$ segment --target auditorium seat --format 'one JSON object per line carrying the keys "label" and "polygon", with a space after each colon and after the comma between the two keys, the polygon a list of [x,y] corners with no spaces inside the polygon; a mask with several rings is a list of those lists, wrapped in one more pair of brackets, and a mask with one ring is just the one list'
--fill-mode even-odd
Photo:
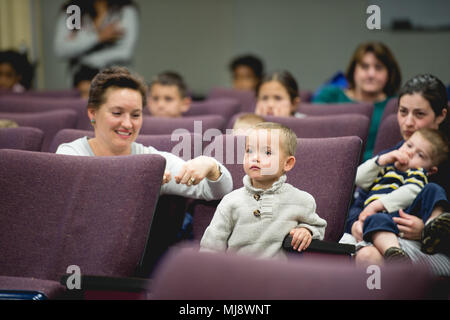
{"label": "auditorium seat", "polygon": [[68,109],[74,110],[77,114],[77,121],[76,128],[87,130],[91,128],[91,125],[87,113],[87,102],[80,98],[68,98],[38,97],[30,95],[14,95],[16,96],[7,95],[5,96],[0,96],[0,112],[17,113],[27,113],[49,111]]}
{"label": "auditorium seat", "polygon": [[351,103],[329,104],[303,103],[303,102],[299,105],[298,112],[310,116],[322,116],[344,114],[359,114],[364,115],[370,119],[371,119],[374,107],[374,105],[370,103]]}
{"label": "auditorium seat", "polygon": [[[385,300],[408,299],[428,299],[433,296],[432,290],[436,279],[421,267],[402,264],[393,264],[381,267],[374,266],[370,269],[356,266],[346,261],[337,261],[326,256],[306,260],[300,259],[285,261],[278,259],[257,259],[247,256],[220,253],[200,252],[193,246],[173,249],[156,272],[154,280],[149,289],[151,293],[150,298],[154,300],[243,300],[260,301],[259,307],[266,304],[261,301],[270,300]],[[229,304],[227,311],[239,313],[238,305]],[[259,308],[259,317],[263,316],[264,309]],[[265,315],[271,314],[271,305]],[[225,310],[220,310],[222,315]]]}
{"label": "auditorium seat", "polygon": [[36,112],[31,112],[27,113],[23,112],[19,113],[9,112],[10,113],[0,112],[0,119],[7,119],[15,121],[20,126],[24,126],[37,128],[43,131],[44,135],[41,150],[47,152],[54,137],[59,130],[67,128],[75,128],[77,123],[77,114],[74,110],[66,109],[61,109],[59,110]]}
{"label": "auditorium seat", "polygon": [[[292,129],[296,134],[298,138],[324,138],[329,137],[358,136],[363,142],[363,153],[368,136],[370,125],[370,120],[366,116],[358,114],[335,114],[337,115],[317,116],[309,116],[305,118],[283,117],[268,116],[262,117],[267,121],[274,122],[282,124]],[[231,129],[235,121],[241,114],[237,114],[228,122],[227,129]]]}
{"label": "auditorium seat", "polygon": [[211,100],[221,98],[232,98],[237,100],[240,104],[240,112],[248,112],[253,113],[255,109],[256,105],[256,99],[255,94],[251,91],[246,91],[220,87],[216,87],[211,89],[207,97],[207,100]]}
{"label": "auditorium seat", "polygon": [[[298,138],[295,167],[287,175],[287,182],[298,188],[311,194],[315,199],[317,206],[316,213],[328,222],[325,234],[325,240],[337,242],[343,234],[345,220],[352,195],[357,166],[359,162],[361,150],[361,139],[354,137],[321,138],[313,139]],[[216,146],[215,149],[219,149],[222,142],[222,155],[226,155],[230,158],[220,157],[214,153],[208,154],[212,149],[205,147],[208,152],[203,154],[214,156],[225,165],[232,175],[234,190],[243,186],[242,179],[245,174],[242,165],[243,159],[239,159],[245,150],[245,140],[235,136],[232,140],[219,135],[211,144]],[[200,241],[207,226],[209,225],[219,201],[213,201],[195,200],[190,209],[193,215],[193,229],[195,241]],[[230,156],[233,149],[234,153],[235,161]]]}
{"label": "auditorium seat", "polygon": [[[145,146],[151,146],[160,151],[170,152],[180,157],[185,160],[189,160],[202,154],[203,146],[207,143],[202,141],[202,136],[198,134],[189,132],[178,135],[172,135],[168,134],[162,135],[146,135],[140,134],[135,141],[144,145]],[[92,138],[95,136],[94,131],[73,129],[63,129],[56,134],[49,149],[49,152],[55,153],[59,145],[63,143],[68,143],[85,136]]]}
{"label": "auditorium seat", "polygon": [[377,134],[374,146],[373,153],[375,155],[387,149],[394,147],[398,143],[403,140],[398,123],[396,114],[392,114],[385,118],[380,124]]}
{"label": "auditorium seat", "polygon": [[187,112],[183,114],[183,117],[192,117],[202,115],[220,115],[225,119],[229,119],[236,113],[240,112],[240,105],[239,101],[233,98],[218,98],[216,99],[212,99],[201,101],[196,101],[192,102],[191,107]]}
{"label": "auditorium seat", "polygon": [[[83,290],[89,286],[83,279],[88,276],[117,277],[132,277],[139,268],[143,258],[158,196],[166,160],[158,155],[141,155],[117,157],[79,157],[36,152],[2,149],[0,153],[0,191],[2,195],[0,221],[0,255],[5,258],[0,259],[0,290],[13,288],[14,279],[9,277],[59,282],[62,275],[68,275],[68,266],[78,266],[82,276]],[[23,281],[17,281],[17,288],[22,290],[26,289]],[[64,296],[72,294],[74,290],[65,290]],[[34,291],[35,286],[29,288]]]}
{"label": "auditorium seat", "polygon": [[202,115],[190,117],[174,118],[164,118],[148,116],[143,115],[143,122],[141,130],[141,134],[149,134],[153,135],[158,134],[168,134],[190,132],[198,133],[203,135],[209,129],[216,129],[209,132],[213,135],[220,134],[225,125],[225,120],[222,116],[216,115]]}
{"label": "auditorium seat", "polygon": [[0,149],[15,149],[33,151],[41,151],[44,136],[44,132],[38,128],[28,127],[17,127],[13,128],[0,128]]}

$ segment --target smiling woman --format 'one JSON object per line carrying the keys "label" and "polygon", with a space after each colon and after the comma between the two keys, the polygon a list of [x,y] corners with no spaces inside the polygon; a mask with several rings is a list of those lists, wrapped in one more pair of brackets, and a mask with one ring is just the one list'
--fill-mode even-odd
{"label": "smiling woman", "polygon": [[[141,128],[143,119],[142,112],[146,102],[147,87],[141,77],[131,74],[126,68],[118,67],[113,67],[101,71],[93,80],[90,89],[87,111],[95,132],[95,137],[91,139],[84,137],[71,142],[60,145],[55,153],[82,156],[112,156],[142,154],[158,154],[166,158],[166,171],[162,179],[163,185],[160,194],[173,194],[188,197],[208,200],[219,199],[232,190],[232,182],[231,175],[225,167],[212,158],[201,156],[186,162],[180,158],[168,152],[161,152],[150,146],[146,147],[135,142]],[[176,175],[172,178],[172,173]]]}

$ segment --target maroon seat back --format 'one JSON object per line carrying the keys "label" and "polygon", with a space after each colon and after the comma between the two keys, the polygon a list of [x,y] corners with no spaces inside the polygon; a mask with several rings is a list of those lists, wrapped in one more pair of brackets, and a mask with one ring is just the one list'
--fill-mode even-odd
{"label": "maroon seat back", "polygon": [[142,259],[160,189],[165,163],[165,159],[157,155],[145,155],[106,157],[82,157],[13,150],[0,150],[0,192],[2,196],[0,207],[0,255],[0,275],[6,276],[34,278],[59,281],[61,275],[66,274],[67,268],[72,265],[78,266],[83,275],[116,276],[132,276]]}
{"label": "maroon seat back", "polygon": [[400,132],[400,128],[398,124],[397,116],[396,114],[392,114],[386,118],[382,121],[378,130],[374,146],[373,152],[374,156],[382,151],[395,146],[399,142],[403,139]]}
{"label": "maroon seat back", "polygon": [[298,108],[298,112],[311,116],[324,116],[328,115],[349,114],[359,114],[364,115],[370,119],[371,119],[374,107],[374,105],[370,103],[351,103],[329,104],[304,103],[302,102]]}
{"label": "maroon seat back", "polygon": [[[348,262],[340,262],[325,256],[318,258],[293,261],[265,260],[231,254],[207,253],[198,252],[195,248],[184,248],[172,251],[156,273],[154,282],[150,288],[151,299],[158,300],[356,300],[417,299],[431,298],[434,279],[424,268],[409,265],[395,264],[379,268],[375,266],[371,269],[356,266]],[[375,271],[378,275],[379,283],[375,277]],[[272,314],[270,309],[264,314]]]}
{"label": "maroon seat back", "polygon": [[218,115],[199,115],[199,116],[176,118],[163,118],[148,116],[143,116],[143,124],[140,133],[143,134],[155,135],[164,134],[182,133],[191,132],[198,133],[203,135],[208,129],[215,129],[212,135],[217,135],[224,129],[225,121],[223,117]]}
{"label": "maroon seat back", "polygon": [[[325,234],[325,240],[338,242],[343,233],[345,220],[352,195],[357,166],[359,162],[361,150],[361,139],[354,137],[347,137],[307,139],[298,138],[295,167],[287,175],[287,182],[300,189],[309,193],[314,197],[317,206],[316,213],[328,222]],[[231,137],[218,136],[212,143],[205,148],[203,155],[214,156],[218,161],[222,161],[232,175],[234,190],[243,186],[242,179],[245,174],[242,163],[243,159],[242,155],[245,150],[245,140],[240,137]],[[195,200],[190,209],[193,214],[193,226],[194,238],[199,241],[212,218],[219,201],[211,201]],[[220,150],[222,142],[222,152],[219,156],[212,150]]]}
{"label": "maroon seat back", "polygon": [[217,87],[210,90],[207,99],[210,100],[220,98],[232,98],[238,100],[240,104],[240,112],[248,112],[253,113],[255,109],[256,105],[256,98],[254,92],[250,91],[239,90],[228,88]]}
{"label": "maroon seat back", "polygon": [[33,151],[41,151],[44,135],[43,131],[37,128],[29,127],[18,127],[14,128],[0,128],[0,149],[15,149]]}
{"label": "maroon seat back", "polygon": [[220,115],[225,119],[229,119],[236,113],[240,112],[240,105],[239,101],[233,98],[219,98],[215,99],[211,99],[202,101],[195,102],[197,101],[192,102],[191,108],[187,112],[183,114],[183,117],[190,117],[202,115]]}
{"label": "maroon seat back", "polygon": [[[185,160],[189,160],[202,154],[203,147],[202,136],[194,133],[189,132],[178,135],[144,135],[142,134],[137,137],[136,142],[144,145],[145,146],[151,146],[160,151],[171,152]],[[73,129],[63,129],[56,134],[49,149],[49,152],[55,153],[60,144],[68,143],[85,136],[91,138],[95,136],[94,131]]]}
{"label": "maroon seat back", "polygon": [[4,96],[0,96],[0,112],[17,113],[27,113],[49,111],[68,109],[74,110],[77,114],[77,119],[76,128],[86,130],[91,127],[86,108],[87,103],[84,99],[78,98],[57,98],[44,96],[22,95],[8,95]]}
{"label": "maroon seat back", "polygon": [[21,126],[33,127],[42,130],[44,134],[42,145],[42,151],[47,152],[54,137],[58,131],[67,128],[76,128],[77,120],[78,119],[77,114],[74,110],[66,109],[56,110],[43,112],[23,113],[0,113],[0,119],[6,119],[13,120]]}

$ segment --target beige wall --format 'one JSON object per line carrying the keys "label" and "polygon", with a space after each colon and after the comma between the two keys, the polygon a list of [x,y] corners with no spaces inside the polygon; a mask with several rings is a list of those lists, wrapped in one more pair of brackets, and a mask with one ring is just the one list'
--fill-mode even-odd
{"label": "beige wall", "polygon": [[[450,84],[450,65],[449,61],[450,43],[450,31],[434,32],[393,32],[386,29],[370,31],[366,27],[368,0],[347,0],[343,1],[321,0],[136,0],[142,12],[140,40],[136,50],[135,69],[148,79],[160,71],[167,69],[179,70],[195,93],[205,93],[214,86],[228,86],[230,82],[227,64],[235,54],[253,52],[263,56],[268,69],[288,69],[296,76],[302,88],[314,89],[338,70],[345,70],[350,56],[358,43],[370,40],[381,40],[391,48],[398,60],[405,80],[418,73],[429,72],[439,76],[445,83]],[[50,89],[65,87],[65,63],[56,59],[52,51],[52,40],[56,15],[63,0],[41,0],[44,50],[43,62],[45,70],[45,85]],[[383,20],[383,8],[381,4],[381,17]]]}

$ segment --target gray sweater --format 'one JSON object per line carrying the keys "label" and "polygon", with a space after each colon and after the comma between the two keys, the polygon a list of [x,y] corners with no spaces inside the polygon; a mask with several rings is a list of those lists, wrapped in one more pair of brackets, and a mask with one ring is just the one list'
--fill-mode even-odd
{"label": "gray sweater", "polygon": [[238,253],[255,255],[263,258],[283,256],[282,243],[285,236],[294,228],[305,227],[311,231],[314,239],[323,239],[326,225],[326,221],[322,219],[315,213],[316,207],[314,198],[306,192],[300,190],[285,182],[286,178],[285,174],[267,190],[257,189],[252,186],[248,175],[243,178],[244,186],[226,195],[219,204],[212,220],[205,232],[200,243],[201,251],[232,251]]}

